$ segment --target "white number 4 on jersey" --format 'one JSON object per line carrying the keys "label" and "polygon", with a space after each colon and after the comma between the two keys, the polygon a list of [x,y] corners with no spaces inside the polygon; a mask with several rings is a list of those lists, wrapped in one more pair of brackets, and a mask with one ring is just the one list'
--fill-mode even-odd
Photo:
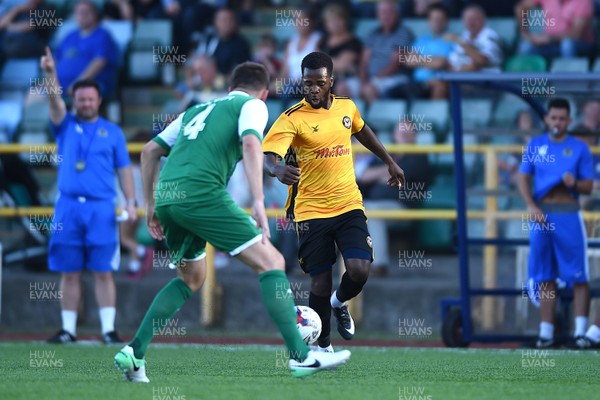
{"label": "white number 4 on jersey", "polygon": [[185,136],[190,140],[196,139],[199,133],[204,129],[206,124],[204,121],[208,116],[215,106],[215,104],[211,104],[206,107],[203,111],[196,115],[192,120],[188,122],[184,129],[183,134]]}

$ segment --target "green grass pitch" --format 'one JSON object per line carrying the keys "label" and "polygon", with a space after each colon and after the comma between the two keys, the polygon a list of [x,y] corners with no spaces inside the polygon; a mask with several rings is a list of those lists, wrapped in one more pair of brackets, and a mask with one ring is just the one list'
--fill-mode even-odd
{"label": "green grass pitch", "polygon": [[333,371],[322,372],[305,379],[293,379],[285,365],[286,354],[282,347],[272,346],[182,345],[159,344],[152,345],[147,356],[147,373],[151,381],[147,384],[133,384],[123,381],[122,376],[113,366],[112,359],[119,347],[98,345],[49,345],[42,343],[0,343],[0,399],[73,399],[94,400],[105,399],[150,400],[241,399],[313,400],[322,399],[349,400],[375,399],[379,400],[516,399],[591,399],[600,397],[600,352],[469,349],[348,347],[353,353],[349,363]]}

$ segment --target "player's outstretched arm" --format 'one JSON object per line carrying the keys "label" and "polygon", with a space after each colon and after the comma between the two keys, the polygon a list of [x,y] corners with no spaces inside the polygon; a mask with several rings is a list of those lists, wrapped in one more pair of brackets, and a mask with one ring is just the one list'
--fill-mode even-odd
{"label": "player's outstretched arm", "polygon": [[362,130],[358,132],[354,135],[360,143],[364,145],[369,150],[380,158],[387,166],[391,177],[388,181],[388,185],[397,186],[404,186],[405,182],[404,172],[396,163],[372,130],[366,123]]}
{"label": "player's outstretched arm", "polygon": [[265,209],[264,204],[263,179],[263,157],[261,141],[255,135],[249,134],[242,137],[243,159],[243,163],[251,194],[253,201],[253,205],[252,209],[253,217],[257,223],[257,227],[262,228],[263,238],[263,243],[270,239],[270,231]]}
{"label": "player's outstretched arm", "polygon": [[160,158],[168,154],[166,150],[154,141],[149,141],[144,147],[141,154],[141,170],[144,198],[144,202],[146,209],[146,220],[149,232],[154,239],[160,240],[164,239],[164,235],[162,227],[155,214],[155,201],[153,191],[156,182]]}

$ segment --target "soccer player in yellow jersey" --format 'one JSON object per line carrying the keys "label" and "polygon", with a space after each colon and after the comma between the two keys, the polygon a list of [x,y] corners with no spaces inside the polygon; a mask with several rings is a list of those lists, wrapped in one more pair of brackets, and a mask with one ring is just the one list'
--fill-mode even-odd
{"label": "soccer player in yellow jersey", "polygon": [[[368,278],[370,265],[373,260],[372,245],[367,226],[361,194],[356,183],[351,146],[351,135],[387,164],[390,177],[388,185],[404,186],[404,172],[392,159],[371,129],[366,125],[353,101],[348,98],[335,96],[331,92],[334,80],[332,75],[333,63],[329,56],[321,52],[312,52],[304,58],[301,65],[305,98],[281,114],[264,139],[265,166],[269,174],[289,186],[289,195],[286,207],[288,216],[296,222],[299,244],[299,259],[302,269],[311,276],[311,291],[308,304],[320,315],[322,322],[322,333],[318,340],[318,351],[333,351],[330,340],[330,321],[332,308],[337,321],[338,331],[344,339],[351,340],[354,334],[354,324],[345,303],[360,293]],[[332,267],[336,260],[336,244],[341,252],[345,262],[346,270],[336,291],[332,292]]]}

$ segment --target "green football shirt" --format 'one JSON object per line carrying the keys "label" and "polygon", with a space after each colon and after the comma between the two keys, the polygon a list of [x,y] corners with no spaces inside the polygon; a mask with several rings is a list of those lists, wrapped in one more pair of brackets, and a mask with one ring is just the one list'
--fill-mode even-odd
{"label": "green football shirt", "polygon": [[196,202],[225,189],[238,161],[243,158],[241,138],[248,134],[255,134],[262,142],[263,132],[267,124],[268,114],[266,104],[242,91],[232,91],[227,96],[191,107],[183,113],[158,135],[153,140],[164,148],[168,153],[167,161],[161,171],[154,189],[156,206],[170,204]]}

